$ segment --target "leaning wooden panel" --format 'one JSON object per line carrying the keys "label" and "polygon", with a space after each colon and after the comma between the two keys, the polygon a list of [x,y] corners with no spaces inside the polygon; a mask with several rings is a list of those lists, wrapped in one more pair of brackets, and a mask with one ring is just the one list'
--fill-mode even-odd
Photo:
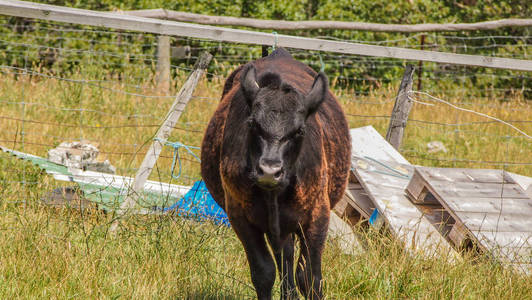
{"label": "leaning wooden panel", "polygon": [[388,143],[383,138],[373,127],[368,126],[351,130],[353,160],[352,158],[352,166],[354,173],[378,211],[380,216],[384,218],[390,229],[396,237],[404,243],[407,248],[417,253],[429,255],[440,254],[450,254],[451,257],[455,257],[456,253],[449,243],[427,219],[423,213],[407,199],[404,191],[413,172],[413,166]]}
{"label": "leaning wooden panel", "polygon": [[445,236],[454,242],[456,246],[462,246],[467,239],[477,244],[482,251],[490,253],[500,260],[514,265],[518,264],[529,265],[532,261],[532,200],[525,192],[522,186],[524,179],[501,170],[480,170],[416,167],[413,178],[407,187],[406,191],[411,200],[422,205],[429,203],[426,207],[437,207],[434,203],[435,198],[440,206],[453,218],[447,219],[447,225],[452,227],[451,231]]}

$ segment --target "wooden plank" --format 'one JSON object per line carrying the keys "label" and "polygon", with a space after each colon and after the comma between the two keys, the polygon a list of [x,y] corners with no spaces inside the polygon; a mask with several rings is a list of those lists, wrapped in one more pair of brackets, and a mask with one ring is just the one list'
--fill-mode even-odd
{"label": "wooden plank", "polygon": [[507,184],[483,183],[474,183],[454,182],[448,183],[440,181],[430,181],[430,185],[437,190],[441,197],[445,199],[448,197],[465,199],[470,198],[516,198],[529,199],[529,198],[518,184]]}
{"label": "wooden plank", "polygon": [[349,221],[350,224],[354,225],[362,221],[369,219],[374,208],[375,208],[371,201],[362,187],[359,183],[349,183],[347,188],[342,199],[335,205],[334,210],[338,215],[338,216]]}
{"label": "wooden plank", "polygon": [[250,31],[204,25],[185,23],[109,13],[21,1],[7,0],[0,0],[0,14],[29,18],[33,18],[77,24],[97,26],[125,30],[139,31],[165,35],[183,36],[220,41],[262,45],[274,45],[281,47],[321,51],[326,51],[339,53],[410,60],[431,61],[441,63],[527,71],[532,71],[532,60],[524,60],[505,58],[468,55],[392,47],[380,46],[318,39]]}
{"label": "wooden plank", "polygon": [[470,240],[469,233],[469,232],[465,226],[459,222],[453,225],[449,233],[448,234],[448,238],[452,241],[453,241],[454,245],[460,249],[463,248],[467,240]]}
{"label": "wooden plank", "polygon": [[[474,193],[476,185],[472,183],[481,182],[480,186],[487,186],[483,183],[490,183],[491,191],[497,194],[490,197],[475,197],[468,194],[458,192],[461,196],[446,197],[445,200],[451,210],[458,212],[479,212],[509,214],[518,214],[523,213],[532,215],[532,205],[527,197],[523,197],[518,187],[514,185],[515,181],[507,174],[499,170],[477,169],[432,168],[428,171],[423,168],[416,168],[414,175],[406,191],[414,203],[421,201],[424,203],[438,203],[440,202],[429,193],[426,187],[428,184],[424,178],[429,179],[433,185],[435,181],[448,182],[453,182],[460,181],[463,186],[470,186]],[[498,186],[500,191],[503,191],[501,182],[513,192],[518,193],[522,197],[518,198],[505,197],[509,194],[504,189],[504,203],[500,199],[501,192],[496,192]],[[489,189],[478,192],[481,193],[488,193]],[[464,196],[471,196],[465,201]],[[446,186],[444,182],[441,186]],[[429,201],[425,200],[429,197]]]}
{"label": "wooden plank", "polygon": [[529,231],[524,233],[514,232],[499,232],[495,233],[491,232],[479,232],[478,236],[481,242],[487,245],[487,250],[504,263],[514,263],[518,262],[523,263],[532,263],[532,236]]}
{"label": "wooden plank", "polygon": [[532,236],[532,215],[529,210],[528,214],[524,212],[521,214],[515,214],[505,215],[497,213],[471,212],[461,212],[455,211],[456,215],[458,215],[463,224],[470,230],[474,232],[480,231],[497,232],[529,232]]}
{"label": "wooden plank", "polygon": [[478,232],[478,236],[479,240],[484,241],[489,244],[490,244],[490,248],[514,248],[517,250],[520,248],[528,248],[532,247],[532,234],[530,231],[522,232],[515,231],[513,232],[498,232],[482,231]]}
{"label": "wooden plank", "polygon": [[386,136],[386,140],[396,149],[399,150],[402,142],[403,134],[413,102],[408,96],[412,89],[412,78],[414,69],[412,65],[407,65],[398,91],[392,112],[388,129]]}
{"label": "wooden plank", "polygon": [[[54,174],[54,179],[65,181],[96,185],[104,187],[114,187],[114,188],[126,191],[133,184],[134,178],[110,174],[91,171],[73,170],[71,175]],[[155,181],[147,180],[144,185],[144,191],[150,192],[163,195],[170,195],[173,197],[179,198],[186,194],[191,188],[190,186],[185,186],[166,183]]]}
{"label": "wooden plank", "polygon": [[[436,253],[445,253],[453,256],[457,254],[445,239],[427,219],[422,212],[413,205],[407,198],[404,191],[409,181],[409,177],[413,172],[413,167],[389,144],[370,126],[351,130],[353,160],[352,164],[356,177],[379,212],[388,224],[390,229],[395,236],[405,244],[406,248],[417,253],[430,256]],[[383,164],[389,167],[384,167]]]}
{"label": "wooden plank", "polygon": [[[161,126],[158,130],[150,147],[146,154],[142,163],[136,174],[133,185],[124,201],[117,212],[118,216],[125,214],[129,209],[133,208],[138,199],[142,194],[143,187],[158,159],[163,147],[180,116],[189,101],[196,86],[212,58],[211,54],[204,52],[201,56],[195,66],[193,71],[179,92]],[[111,227],[111,231],[115,231],[118,225],[115,221]]]}
{"label": "wooden plank", "polygon": [[459,31],[486,30],[490,30],[507,27],[525,27],[532,26],[532,19],[518,19],[514,18],[472,23],[457,23],[435,24],[428,23],[420,24],[386,24],[363,22],[333,21],[299,21],[271,20],[225,16],[215,16],[163,9],[146,9],[144,10],[124,11],[125,14],[143,17],[164,19],[185,22],[191,22],[208,25],[217,25],[240,26],[262,29],[281,30],[301,30],[324,29],[351,30],[381,32],[436,32],[440,31],[444,32]]}
{"label": "wooden plank", "polygon": [[369,219],[375,207],[373,203],[362,186],[358,183],[349,183],[347,189],[352,197],[351,198],[352,200],[350,204],[356,208],[360,212],[364,218]]}
{"label": "wooden plank", "polygon": [[506,174],[506,172],[502,170],[484,169],[475,169],[453,168],[430,168],[430,172],[420,167],[419,172],[423,173],[423,177],[432,182],[436,180],[448,182],[451,181],[471,183],[517,183],[514,179]]}
{"label": "wooden plank", "polygon": [[346,199],[346,196],[344,192],[344,197],[334,206],[333,210],[339,217],[343,217],[346,211],[346,209],[349,205]]}
{"label": "wooden plank", "polygon": [[532,204],[527,199],[519,198],[505,198],[501,202],[499,198],[477,198],[473,197],[466,199],[462,197],[447,197],[446,201],[450,209],[457,212],[469,212],[476,213],[474,212],[493,213],[499,213],[505,215],[520,214],[524,213],[532,216]]}
{"label": "wooden plank", "polygon": [[454,225],[447,236],[458,246],[469,239],[479,245],[482,251],[489,252],[502,261],[523,261],[531,264],[530,248],[532,248],[532,200],[526,196],[522,188],[511,175],[499,170],[472,170],[456,169],[456,173],[451,169],[444,170],[439,168],[416,167],[414,177],[418,176],[423,178],[416,181],[423,184],[425,189],[436,198],[453,219]]}
{"label": "wooden plank", "polygon": [[352,146],[352,153],[357,156],[362,158],[365,157],[370,157],[376,160],[383,161],[389,161],[401,164],[409,164],[409,162],[387,142],[383,138],[372,126],[359,127],[361,128],[351,129],[350,131]]}
{"label": "wooden plank", "polygon": [[426,183],[423,177],[419,175],[419,171],[416,169],[410,181],[405,190],[405,192],[410,201],[415,204],[431,205],[438,204],[439,206],[439,201],[431,195],[426,187]]}
{"label": "wooden plank", "polygon": [[507,172],[512,179],[521,186],[527,195],[532,199],[532,177],[529,177],[509,172]]}

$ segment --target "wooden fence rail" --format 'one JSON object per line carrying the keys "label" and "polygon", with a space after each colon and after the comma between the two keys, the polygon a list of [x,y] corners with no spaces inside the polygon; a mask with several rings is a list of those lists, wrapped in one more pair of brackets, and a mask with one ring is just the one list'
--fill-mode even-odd
{"label": "wooden fence rail", "polygon": [[490,30],[508,27],[525,27],[532,26],[532,19],[504,19],[474,23],[420,24],[385,24],[361,22],[333,21],[297,21],[269,20],[223,16],[214,16],[162,9],[148,9],[146,10],[124,11],[125,14],[142,17],[154,18],[184,22],[190,22],[207,25],[230,26],[240,26],[260,29],[281,30],[301,30],[324,29],[351,30],[383,32],[402,32],[406,33],[423,32],[444,32],[459,31]]}
{"label": "wooden fence rail", "polygon": [[334,52],[338,53],[410,60],[417,60],[441,63],[526,71],[532,71],[532,60],[524,60],[459,54],[381,46],[307,38],[287,35],[277,35],[259,32],[177,22],[132,16],[106,12],[101,12],[42,4],[22,1],[6,0],[0,0],[0,14],[94,26],[98,26],[116,29],[145,32],[164,35],[181,36],[230,42],[261,45],[274,45],[283,47],[310,50]]}

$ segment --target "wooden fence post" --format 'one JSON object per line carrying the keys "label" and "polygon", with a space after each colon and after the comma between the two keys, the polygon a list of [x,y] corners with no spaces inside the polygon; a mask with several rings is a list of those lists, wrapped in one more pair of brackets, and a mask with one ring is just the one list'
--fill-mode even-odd
{"label": "wooden fence post", "polygon": [[386,139],[395,149],[399,150],[401,144],[404,131],[413,102],[409,99],[408,94],[412,89],[412,78],[414,69],[412,65],[407,65],[399,89],[391,116],[390,122],[386,136]]}
{"label": "wooden fence post", "polygon": [[[423,66],[423,61],[420,60],[418,64],[418,77],[417,90],[420,91],[422,90],[422,84]],[[424,33],[422,36],[421,34],[420,46],[420,50],[424,50],[425,38],[426,37]]]}
{"label": "wooden fence post", "polygon": [[132,187],[128,192],[128,194],[123,202],[117,212],[117,217],[111,226],[110,230],[115,231],[118,225],[117,220],[122,216],[127,213],[129,209],[133,208],[138,199],[142,197],[144,186],[150,174],[158,159],[163,147],[171,133],[185,107],[190,99],[196,86],[211,60],[212,56],[209,52],[204,52],[199,59],[195,66],[193,71],[179,92],[161,126],[155,135],[154,140],[146,154],[142,163],[136,174]]}
{"label": "wooden fence post", "polygon": [[165,35],[158,35],[157,56],[157,68],[156,73],[157,91],[164,93],[168,93],[170,86],[170,37]]}

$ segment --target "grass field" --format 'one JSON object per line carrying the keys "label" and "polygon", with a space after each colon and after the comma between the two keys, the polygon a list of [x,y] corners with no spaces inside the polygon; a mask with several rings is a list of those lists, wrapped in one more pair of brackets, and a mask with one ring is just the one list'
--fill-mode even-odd
{"label": "grass field", "polygon": [[[132,217],[124,221],[117,235],[108,235],[109,224],[113,216],[94,211],[75,211],[51,209],[39,204],[39,199],[52,189],[61,185],[29,164],[0,153],[0,291],[0,298],[108,298],[117,299],[144,298],[237,299],[254,297],[246,261],[241,245],[231,229],[170,216]],[[156,96],[150,76],[133,86],[115,81],[87,81],[86,72],[69,76],[84,82],[70,82],[42,76],[17,76],[3,73],[0,78],[0,145],[41,156],[63,141],[85,139],[99,143],[102,152],[123,176],[133,174],[173,99],[139,97],[125,92]],[[449,263],[440,258],[426,259],[409,255],[388,236],[375,232],[360,232],[366,239],[369,251],[355,256],[342,255],[334,240],[328,244],[324,258],[325,294],[331,299],[374,298],[484,298],[523,299],[532,298],[532,278],[510,272],[489,259],[466,257],[463,261]],[[401,152],[412,163],[433,166],[496,168],[532,176],[532,143],[508,127],[497,123],[484,123],[487,119],[440,104],[432,106],[414,104]],[[367,96],[352,96],[354,91],[335,89],[333,80],[333,89],[343,105],[351,127],[373,125],[381,134],[385,134],[396,91],[393,86],[373,91]],[[200,144],[204,129],[217,104],[223,83],[223,76],[201,82],[170,140],[196,146]],[[532,120],[532,105],[516,94],[509,101],[501,102],[494,99],[469,100],[461,106],[507,120]],[[200,176],[198,163],[190,156],[183,155],[183,176],[173,183],[190,184]],[[169,181],[172,149],[166,148],[151,179]],[[448,149],[447,153],[427,154],[426,143],[436,140],[442,141]],[[532,122],[514,122],[517,127],[532,134]],[[455,103],[465,102],[457,94],[451,99],[442,94],[437,96]],[[179,87],[185,77],[181,76],[174,85]]]}

